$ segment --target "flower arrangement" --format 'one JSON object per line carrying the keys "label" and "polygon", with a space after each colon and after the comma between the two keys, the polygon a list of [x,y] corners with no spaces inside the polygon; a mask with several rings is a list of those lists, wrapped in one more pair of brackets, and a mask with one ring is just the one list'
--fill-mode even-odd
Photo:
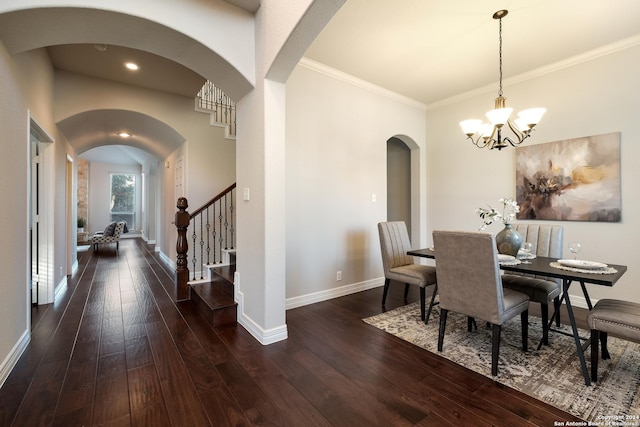
{"label": "flower arrangement", "polygon": [[502,220],[505,225],[511,224],[515,218],[516,214],[520,211],[520,208],[516,201],[510,198],[502,198],[498,200],[503,204],[502,213],[488,205],[488,209],[481,208],[476,209],[476,212],[483,221],[483,225],[480,228],[481,231],[486,229],[487,226],[498,220]]}

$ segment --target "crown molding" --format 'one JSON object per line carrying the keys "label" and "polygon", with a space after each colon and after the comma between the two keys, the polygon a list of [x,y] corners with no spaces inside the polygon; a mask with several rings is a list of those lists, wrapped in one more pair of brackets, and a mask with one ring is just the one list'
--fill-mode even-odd
{"label": "crown molding", "polygon": [[424,104],[408,97],[404,96],[371,83],[313,60],[303,56],[298,65],[351,85],[379,95],[407,105],[411,107],[420,109],[426,112],[427,106]]}
{"label": "crown molding", "polygon": [[[546,75],[590,61],[624,50],[640,45],[640,35],[636,35],[572,57],[512,77],[504,80],[504,86],[508,86],[539,78]],[[495,92],[496,84],[494,83],[432,103],[426,106],[427,110],[432,110],[463,101],[477,96]]]}

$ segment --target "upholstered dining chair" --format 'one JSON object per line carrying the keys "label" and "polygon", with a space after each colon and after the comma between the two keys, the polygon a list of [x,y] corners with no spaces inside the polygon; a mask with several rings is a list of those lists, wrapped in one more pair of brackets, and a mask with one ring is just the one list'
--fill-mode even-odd
{"label": "upholstered dining chair", "polygon": [[[549,313],[548,305],[553,301],[556,313],[556,324],[560,325],[559,310],[558,312],[561,290],[561,280],[542,276],[526,276],[516,273],[503,274],[502,282],[504,287],[510,289],[524,293],[529,296],[530,301],[540,304],[542,327],[542,343],[548,346]],[[545,225],[517,224],[516,229],[521,236],[524,242],[531,242],[534,248],[533,252],[538,256],[562,258],[563,249],[563,227],[556,225]]]}
{"label": "upholstered dining chair", "polygon": [[479,319],[492,325],[492,360],[491,371],[493,376],[497,376],[501,330],[504,323],[519,314],[521,318],[522,346],[523,352],[528,350],[528,313],[529,297],[523,293],[503,288],[501,278],[496,247],[495,236],[490,233],[434,230],[433,241],[436,254],[436,263],[441,314],[440,319],[437,351],[442,352],[447,318],[449,310],[468,316],[468,327],[471,331],[471,320]]}
{"label": "upholstered dining chair", "polygon": [[[428,322],[431,311],[437,291],[435,267],[415,263],[412,256],[407,255],[407,251],[412,250],[405,222],[401,221],[381,222],[378,226],[385,280],[382,301],[384,307],[391,279],[405,284],[404,296],[407,300],[409,285],[415,285],[420,287],[420,297],[421,319]],[[435,285],[428,311],[425,315],[426,286]]]}

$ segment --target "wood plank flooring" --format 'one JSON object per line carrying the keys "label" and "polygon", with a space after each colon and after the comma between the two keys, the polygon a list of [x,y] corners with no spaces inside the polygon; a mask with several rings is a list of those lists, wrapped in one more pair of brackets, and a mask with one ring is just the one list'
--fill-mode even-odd
{"label": "wood plank flooring", "polygon": [[[209,327],[190,303],[174,304],[166,291],[172,287],[172,277],[156,257],[139,239],[121,240],[119,253],[107,247],[80,254],[80,268],[56,303],[37,309],[33,318],[32,341],[0,392],[0,426],[220,426],[241,425],[308,426],[553,426],[554,422],[578,419],[365,324],[361,318],[382,312],[380,288],[287,311],[288,340],[263,347],[240,326]],[[403,286],[391,286],[386,309],[391,309],[403,304]],[[410,291],[409,301],[418,300],[418,290]]]}

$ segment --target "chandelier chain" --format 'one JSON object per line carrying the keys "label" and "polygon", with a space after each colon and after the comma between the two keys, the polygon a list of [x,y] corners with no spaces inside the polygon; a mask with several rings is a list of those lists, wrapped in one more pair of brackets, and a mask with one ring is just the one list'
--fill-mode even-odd
{"label": "chandelier chain", "polygon": [[502,82],[503,78],[502,65],[502,20],[500,17],[499,22],[499,90],[498,95],[501,96],[503,95],[503,89]]}

